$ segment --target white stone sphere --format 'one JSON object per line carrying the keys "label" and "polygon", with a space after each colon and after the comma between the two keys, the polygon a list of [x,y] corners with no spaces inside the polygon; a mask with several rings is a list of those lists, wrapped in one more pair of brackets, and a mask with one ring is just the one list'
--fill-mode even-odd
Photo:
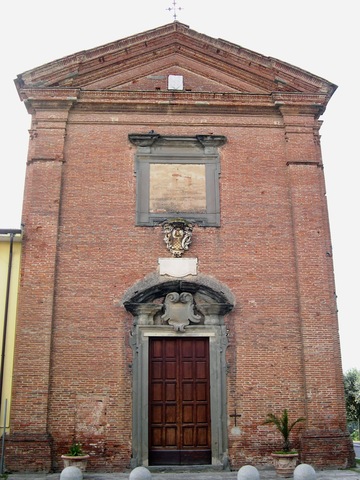
{"label": "white stone sphere", "polygon": [[305,464],[299,464],[294,470],[293,479],[296,480],[316,480],[317,476],[315,471],[313,467],[311,465]]}
{"label": "white stone sphere", "polygon": [[78,467],[74,466],[69,466],[65,468],[61,472],[60,476],[60,480],[82,480],[83,478],[83,473]]}
{"label": "white stone sphere", "polygon": [[132,470],[129,477],[129,480],[151,480],[152,474],[151,476],[151,472],[146,468],[141,466],[139,467],[137,467]]}
{"label": "white stone sphere", "polygon": [[237,476],[237,480],[260,480],[260,476],[258,470],[253,466],[249,465],[245,465],[239,469]]}

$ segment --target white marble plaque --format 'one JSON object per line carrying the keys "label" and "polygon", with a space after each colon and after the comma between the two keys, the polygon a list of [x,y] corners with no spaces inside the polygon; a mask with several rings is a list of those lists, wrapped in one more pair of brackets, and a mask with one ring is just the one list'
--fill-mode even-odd
{"label": "white marble plaque", "polygon": [[158,262],[160,269],[160,275],[168,275],[174,277],[183,277],[189,275],[197,275],[197,258],[159,258]]}

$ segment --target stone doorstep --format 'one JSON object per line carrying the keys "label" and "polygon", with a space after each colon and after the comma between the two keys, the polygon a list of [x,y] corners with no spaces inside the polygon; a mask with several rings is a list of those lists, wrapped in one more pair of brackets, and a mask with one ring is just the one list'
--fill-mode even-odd
{"label": "stone doorstep", "polygon": [[151,466],[145,467],[152,473],[178,473],[201,472],[221,472],[225,474],[230,473],[228,474],[234,473],[223,469],[222,465],[215,466],[211,465],[191,465],[187,466],[175,465],[168,465],[164,466]]}

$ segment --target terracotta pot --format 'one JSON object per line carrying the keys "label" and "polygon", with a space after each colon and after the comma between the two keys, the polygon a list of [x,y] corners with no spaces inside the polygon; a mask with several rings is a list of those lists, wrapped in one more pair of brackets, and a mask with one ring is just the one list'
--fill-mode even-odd
{"label": "terracotta pot", "polygon": [[90,456],[88,455],[70,456],[72,455],[62,455],[61,457],[63,460],[64,464],[64,468],[71,466],[73,466],[77,467],[82,471],[86,471],[87,463],[88,460]]}
{"label": "terracotta pot", "polygon": [[273,459],[274,466],[277,474],[283,477],[292,477],[295,468],[298,462],[299,453],[272,453],[271,455]]}

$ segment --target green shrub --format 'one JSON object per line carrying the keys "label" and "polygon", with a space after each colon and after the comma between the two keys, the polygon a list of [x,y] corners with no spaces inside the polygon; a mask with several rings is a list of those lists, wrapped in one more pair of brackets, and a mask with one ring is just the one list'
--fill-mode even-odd
{"label": "green shrub", "polygon": [[67,454],[67,455],[72,456],[80,456],[84,455],[84,452],[83,452],[81,443],[77,442],[76,442],[71,445]]}

